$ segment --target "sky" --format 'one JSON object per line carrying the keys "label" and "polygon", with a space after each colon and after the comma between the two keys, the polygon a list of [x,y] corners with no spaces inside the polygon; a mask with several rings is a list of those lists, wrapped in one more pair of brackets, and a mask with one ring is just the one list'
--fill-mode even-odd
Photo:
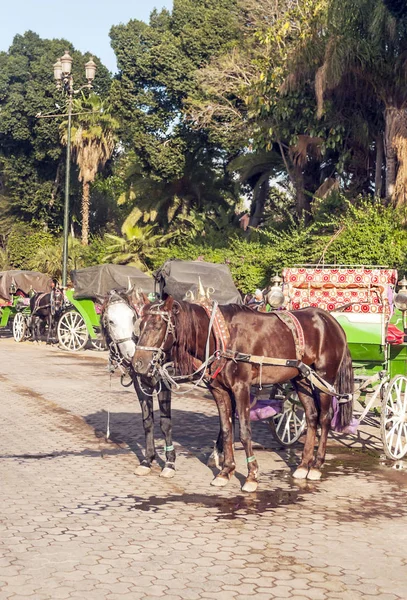
{"label": "sky", "polygon": [[148,22],[151,11],[155,8],[160,9],[165,7],[171,9],[173,4],[172,0],[70,0],[60,3],[53,0],[3,0],[1,9],[0,24],[0,51],[7,51],[15,35],[22,34],[28,30],[32,30],[44,38],[63,38],[71,42],[75,48],[83,52],[89,51],[97,55],[110,71],[115,72],[116,68],[115,56],[110,46],[109,31],[112,25],[126,23],[131,19],[138,19]]}

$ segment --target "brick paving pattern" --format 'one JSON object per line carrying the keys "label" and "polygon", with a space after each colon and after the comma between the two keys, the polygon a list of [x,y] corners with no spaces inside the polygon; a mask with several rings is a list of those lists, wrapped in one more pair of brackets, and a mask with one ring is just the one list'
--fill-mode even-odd
{"label": "brick paving pattern", "polygon": [[[290,474],[300,455],[300,444],[288,452],[277,447],[266,424],[254,423],[253,435],[261,472],[259,492],[245,496],[240,490],[245,470],[244,452],[237,443],[237,475],[225,489],[210,487],[213,471],[205,465],[219,427],[215,405],[202,389],[173,400],[174,443],[177,451],[177,475],[172,481],[159,478],[161,461],[147,477],[134,476],[145,441],[135,392],[121,387],[118,378],[107,375],[106,355],[88,351],[75,355],[42,345],[17,344],[3,336],[0,340],[0,600],[36,599],[138,600],[169,599],[263,600],[288,598],[292,600],[394,600],[407,598],[407,533],[406,472],[392,468],[380,458],[379,430],[368,425],[358,438],[331,438],[322,482],[295,484]],[[111,442],[105,440],[108,410],[110,414]],[[158,452],[163,458],[163,441],[157,425]]]}

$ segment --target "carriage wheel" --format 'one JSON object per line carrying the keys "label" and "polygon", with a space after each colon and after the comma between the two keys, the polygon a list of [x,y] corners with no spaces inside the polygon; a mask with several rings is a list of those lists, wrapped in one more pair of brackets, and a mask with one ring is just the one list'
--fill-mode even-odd
{"label": "carriage wheel", "polygon": [[301,436],[305,428],[306,423],[304,410],[295,390],[290,387],[287,391],[283,405],[283,411],[268,421],[274,437],[281,445],[288,447],[294,444]]}
{"label": "carriage wheel", "polygon": [[387,457],[394,460],[401,460],[407,453],[407,376],[398,375],[391,380],[388,386],[384,397],[382,401],[381,414],[381,433],[384,450]]}
{"label": "carriage wheel", "polygon": [[107,346],[105,341],[103,337],[100,337],[96,338],[90,338],[90,342],[93,349],[97,351],[103,351],[107,350]]}
{"label": "carriage wheel", "polygon": [[85,321],[77,310],[69,310],[62,315],[58,322],[57,331],[58,339],[61,346],[68,351],[78,351],[84,348],[88,340],[88,332]]}
{"label": "carriage wheel", "polygon": [[17,312],[14,317],[13,322],[13,337],[16,342],[22,342],[26,338],[27,326],[26,320],[24,316],[21,312]]}

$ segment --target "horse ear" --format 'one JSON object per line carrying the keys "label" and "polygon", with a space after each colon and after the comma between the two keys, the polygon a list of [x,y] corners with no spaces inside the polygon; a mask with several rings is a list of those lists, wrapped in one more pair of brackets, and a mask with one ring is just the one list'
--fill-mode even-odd
{"label": "horse ear", "polygon": [[168,296],[165,301],[163,307],[165,310],[169,312],[172,311],[174,303],[174,299],[172,296]]}
{"label": "horse ear", "polygon": [[137,292],[141,298],[144,305],[150,305],[151,303],[151,302],[146,294],[141,290]]}

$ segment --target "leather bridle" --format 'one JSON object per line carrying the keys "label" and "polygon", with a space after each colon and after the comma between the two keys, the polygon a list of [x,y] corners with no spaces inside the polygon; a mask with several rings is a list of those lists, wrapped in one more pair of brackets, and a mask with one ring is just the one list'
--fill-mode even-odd
{"label": "leather bridle", "polygon": [[[137,344],[136,348],[136,352],[139,350],[153,353],[149,365],[152,369],[148,376],[153,377],[157,370],[157,367],[163,364],[165,358],[168,351],[165,347],[169,337],[172,336],[175,341],[176,337],[175,332],[175,327],[171,317],[171,313],[162,309],[164,302],[161,301],[157,304],[150,307],[148,315],[157,315],[166,323],[166,329],[160,346],[146,346]],[[139,340],[143,337],[143,332],[141,332]]]}

